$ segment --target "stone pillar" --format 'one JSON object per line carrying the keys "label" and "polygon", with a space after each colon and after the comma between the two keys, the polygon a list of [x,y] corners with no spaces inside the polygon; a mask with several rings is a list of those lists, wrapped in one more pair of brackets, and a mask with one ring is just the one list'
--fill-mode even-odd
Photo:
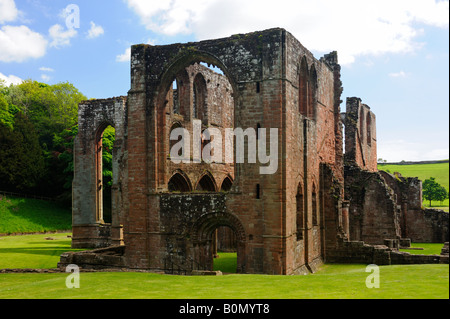
{"label": "stone pillar", "polygon": [[348,240],[350,240],[350,236],[349,219],[349,212],[350,202],[348,201],[344,201],[342,204],[342,228],[346,235]]}

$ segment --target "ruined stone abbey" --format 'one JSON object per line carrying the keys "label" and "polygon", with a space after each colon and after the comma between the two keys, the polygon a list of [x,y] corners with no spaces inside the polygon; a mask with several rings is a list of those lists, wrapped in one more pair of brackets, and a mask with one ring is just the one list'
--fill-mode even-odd
{"label": "ruined stone abbey", "polygon": [[[356,97],[346,98],[346,112],[341,111],[342,88],[337,53],[333,52],[317,60],[290,32],[278,28],[220,39],[160,46],[133,45],[131,56],[131,88],[126,97],[87,101],[79,104],[79,130],[74,150],[73,215],[73,248],[97,248],[92,251],[62,254],[60,265],[74,263],[86,268],[122,268],[166,272],[177,270],[188,274],[196,270],[211,270],[217,249],[237,251],[237,272],[287,275],[314,272],[323,262],[349,262],[385,264],[443,262],[443,256],[416,256],[398,252],[399,246],[408,246],[410,242],[448,242],[448,213],[422,209],[421,182],[417,179],[391,175],[377,170],[376,118],[371,109]],[[211,140],[204,139],[204,132],[214,128],[216,132],[239,128],[248,133],[242,145],[247,147],[262,139],[267,142],[259,154],[277,153],[276,172],[262,175],[259,168],[270,165],[246,151],[243,161],[215,161],[196,160],[195,147],[185,149],[184,161],[175,161],[170,151],[178,141],[170,138],[175,128],[183,128],[189,132],[193,144],[198,143],[203,151]],[[102,133],[109,124],[115,128],[111,222],[104,222],[102,184]],[[236,159],[236,136],[234,141],[223,141],[209,151]],[[260,134],[264,129],[277,128],[277,143],[269,142],[269,134]]]}

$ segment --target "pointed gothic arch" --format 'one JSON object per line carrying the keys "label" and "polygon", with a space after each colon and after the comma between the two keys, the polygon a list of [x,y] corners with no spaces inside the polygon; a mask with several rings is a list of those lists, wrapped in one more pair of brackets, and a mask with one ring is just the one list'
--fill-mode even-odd
{"label": "pointed gothic arch", "polygon": [[233,182],[232,178],[228,176],[226,176],[222,182],[220,190],[226,192],[230,191],[232,186]]}
{"label": "pointed gothic arch", "polygon": [[209,192],[216,192],[217,190],[217,186],[214,178],[211,173],[207,172],[201,177],[197,183],[196,187],[196,191]]}
{"label": "pointed gothic arch", "polygon": [[308,116],[308,77],[309,79],[308,71],[308,67],[306,59],[306,57],[302,57],[300,65],[299,80],[299,112],[304,116]]}
{"label": "pointed gothic arch", "polygon": [[188,177],[182,171],[178,171],[170,178],[168,184],[168,188],[169,192],[191,192],[192,189],[190,181]]}

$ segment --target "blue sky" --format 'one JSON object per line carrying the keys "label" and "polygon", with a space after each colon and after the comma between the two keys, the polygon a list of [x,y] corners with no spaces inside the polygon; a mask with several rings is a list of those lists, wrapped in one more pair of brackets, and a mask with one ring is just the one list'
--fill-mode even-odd
{"label": "blue sky", "polygon": [[[433,0],[246,0],[83,0],[0,0],[0,77],[8,83],[15,83],[28,78],[51,84],[68,81],[72,83],[89,98],[105,98],[127,94],[130,86],[129,49],[132,44],[145,43],[157,45],[217,38],[281,26],[290,32],[319,58],[336,49],[342,66],[343,98],[356,96],[361,98],[377,116],[378,156],[389,161],[449,159],[449,1]],[[74,15],[73,4],[79,11],[79,25],[74,25]],[[341,107],[345,112],[345,101]]]}

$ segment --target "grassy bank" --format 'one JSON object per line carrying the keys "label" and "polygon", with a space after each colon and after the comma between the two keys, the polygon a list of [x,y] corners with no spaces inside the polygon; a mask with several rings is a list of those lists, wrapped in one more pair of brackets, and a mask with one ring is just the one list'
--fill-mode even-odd
{"label": "grassy bank", "polygon": [[[435,164],[422,164],[400,165],[379,164],[378,169],[391,173],[398,172],[405,177],[417,177],[423,181],[431,177],[435,177],[436,181],[447,189],[448,192],[449,188],[449,163],[437,163]],[[447,212],[449,209],[449,201],[448,199],[443,202],[433,201],[431,203],[431,207],[433,207],[446,210]],[[423,203],[425,207],[430,207],[429,201],[424,201]]]}
{"label": "grassy bank", "polygon": [[63,207],[57,203],[48,201],[25,198],[8,197],[0,194],[0,234],[29,233],[47,232],[65,230],[70,230],[72,219],[70,208]]}

